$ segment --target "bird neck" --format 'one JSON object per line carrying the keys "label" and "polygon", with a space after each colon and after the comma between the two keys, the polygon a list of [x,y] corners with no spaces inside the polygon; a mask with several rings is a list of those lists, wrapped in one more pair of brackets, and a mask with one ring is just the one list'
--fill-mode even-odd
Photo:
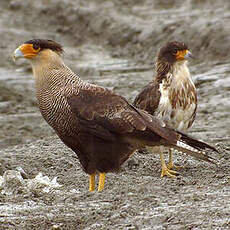
{"label": "bird neck", "polygon": [[51,51],[42,52],[42,54],[32,61],[33,74],[35,78],[36,94],[38,100],[38,104],[42,115],[47,122],[57,131],[62,132],[63,127],[58,125],[58,122],[63,121],[69,120],[70,111],[70,107],[68,105],[67,98],[73,94],[78,92],[78,89],[82,87],[85,83],[75,74],[66,66],[59,55]]}
{"label": "bird neck", "polygon": [[191,81],[190,74],[189,70],[187,66],[187,61],[178,61],[180,62],[176,62],[173,66],[172,71],[172,75],[174,79],[176,82],[180,82]]}
{"label": "bird neck", "polygon": [[171,77],[172,75],[175,80],[190,78],[190,74],[189,70],[187,66],[187,61],[181,61],[171,64],[167,62],[159,61],[157,61],[156,64],[156,73],[157,71],[156,82],[157,80],[160,84],[165,77],[170,75]]}
{"label": "bird neck", "polygon": [[158,60],[157,59],[156,66],[156,70],[157,74],[155,80],[156,81],[159,83],[163,82],[162,81],[168,73],[171,73],[173,68],[172,69],[173,65],[167,62],[162,61]]}
{"label": "bird neck", "polygon": [[[65,65],[61,57],[56,53],[52,51],[47,49],[47,50],[42,51],[38,54],[36,58],[31,59],[32,68],[35,74],[39,73],[40,71],[47,68],[50,69],[54,68],[56,69],[61,67],[64,65]],[[35,76],[36,78],[36,75]]]}
{"label": "bird neck", "polygon": [[37,90],[44,90],[42,89],[52,90],[54,87],[56,91],[57,90],[70,82],[81,83],[83,82],[80,78],[71,71],[64,63],[61,57],[56,53],[50,50],[43,50],[39,56],[31,61],[31,62]]}

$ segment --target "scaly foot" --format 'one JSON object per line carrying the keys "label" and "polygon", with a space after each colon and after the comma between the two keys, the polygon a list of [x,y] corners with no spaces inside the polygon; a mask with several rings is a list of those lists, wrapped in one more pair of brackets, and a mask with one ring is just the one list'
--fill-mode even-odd
{"label": "scaly foot", "polygon": [[173,178],[177,177],[173,174],[177,174],[179,173],[173,170],[170,170],[167,166],[164,159],[163,153],[163,149],[161,147],[160,151],[161,149],[160,156],[162,168],[161,177],[167,176]]}
{"label": "scaly foot", "polygon": [[165,166],[162,166],[161,178],[162,177],[167,176],[173,178],[177,177],[173,174],[179,174],[177,171],[171,170],[168,168],[167,168],[166,164]]}

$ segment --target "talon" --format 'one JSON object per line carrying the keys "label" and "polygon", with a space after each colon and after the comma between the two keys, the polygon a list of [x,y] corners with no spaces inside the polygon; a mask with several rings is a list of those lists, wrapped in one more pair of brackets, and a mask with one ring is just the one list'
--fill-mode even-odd
{"label": "talon", "polygon": [[162,167],[161,177],[167,176],[173,178],[177,177],[176,176],[172,174],[178,174],[176,175],[180,174],[176,171],[168,169],[166,165],[165,167]]}
{"label": "talon", "polygon": [[162,150],[160,154],[160,155],[162,166],[161,178],[162,177],[167,176],[173,178],[177,177],[176,176],[172,174],[179,174],[177,171],[171,170],[167,167],[164,159],[163,152]]}

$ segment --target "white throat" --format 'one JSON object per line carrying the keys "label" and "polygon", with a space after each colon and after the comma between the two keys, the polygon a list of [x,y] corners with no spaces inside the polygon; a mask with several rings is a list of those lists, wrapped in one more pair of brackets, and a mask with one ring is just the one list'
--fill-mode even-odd
{"label": "white throat", "polygon": [[187,66],[187,61],[182,61],[184,62],[178,62],[174,64],[173,69],[173,74],[172,72],[173,78],[177,81],[178,81],[189,80],[187,79],[191,80],[190,78],[190,74],[189,70]]}

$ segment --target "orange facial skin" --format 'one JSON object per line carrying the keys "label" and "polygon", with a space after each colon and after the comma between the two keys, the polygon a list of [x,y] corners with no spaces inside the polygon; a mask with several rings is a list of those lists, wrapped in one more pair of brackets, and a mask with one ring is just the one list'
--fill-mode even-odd
{"label": "orange facial skin", "polygon": [[176,55],[176,59],[179,60],[184,60],[185,59],[185,55],[190,51],[187,50],[179,50],[181,51],[177,51]]}
{"label": "orange facial skin", "polygon": [[36,56],[40,50],[40,48],[34,49],[33,44],[24,44],[19,47],[19,48],[22,53],[23,53],[25,59],[26,58],[32,58]]}

